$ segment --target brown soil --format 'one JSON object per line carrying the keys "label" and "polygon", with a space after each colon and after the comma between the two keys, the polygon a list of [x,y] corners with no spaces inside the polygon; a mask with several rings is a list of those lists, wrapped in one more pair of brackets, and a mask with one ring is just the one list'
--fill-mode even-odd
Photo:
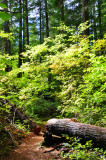
{"label": "brown soil", "polygon": [[[15,149],[8,154],[8,155],[1,158],[1,160],[54,160],[55,158],[56,152],[56,151],[54,152],[44,153],[44,151],[48,151],[54,148],[48,147],[50,148],[44,148],[40,147],[40,143],[43,141],[43,137],[42,130],[39,135],[34,135],[34,133],[30,139],[24,139],[21,144],[22,145],[20,145]],[[61,160],[61,158],[56,158],[56,159]]]}

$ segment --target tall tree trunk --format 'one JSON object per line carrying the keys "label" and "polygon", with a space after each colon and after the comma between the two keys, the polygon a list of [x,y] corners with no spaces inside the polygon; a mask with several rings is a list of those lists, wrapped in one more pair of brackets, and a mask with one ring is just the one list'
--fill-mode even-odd
{"label": "tall tree trunk", "polygon": [[[47,0],[45,0],[45,8],[46,22],[46,37],[49,37],[49,24],[48,11],[48,5]],[[50,74],[51,68],[48,68],[48,89],[49,93],[51,90],[50,86],[51,82],[51,75]],[[49,95],[50,97],[50,94]]]}
{"label": "tall tree trunk", "polygon": [[[11,45],[10,40],[6,40],[5,45],[5,53],[11,55]],[[9,22],[10,21],[6,21],[4,26],[4,30],[6,33],[10,33]]]}
{"label": "tall tree trunk", "polygon": [[[19,55],[18,66],[19,68],[22,64],[22,54],[21,56],[22,50],[22,2],[23,1],[19,0],[19,9],[20,13],[19,26]],[[19,74],[18,77],[21,77],[21,74]]]}
{"label": "tall tree trunk", "polygon": [[25,0],[23,0],[23,18],[22,16],[23,20],[23,52],[26,51],[25,44],[26,46],[26,11],[25,4],[26,6],[25,2],[26,4]]}
{"label": "tall tree trunk", "polygon": [[42,15],[42,42],[44,42],[45,32],[44,34],[45,30],[44,32],[45,28],[45,21],[43,13]]}
{"label": "tall tree trunk", "polygon": [[[48,11],[48,5],[47,0],[45,0],[45,8],[46,22],[46,37],[49,37],[49,24]],[[51,92],[50,83],[51,85],[51,73],[50,75],[51,68],[48,68],[48,91]],[[50,95],[49,94],[49,96],[50,96]]]}
{"label": "tall tree trunk", "polygon": [[[82,21],[83,23],[89,20],[89,9],[88,8],[89,4],[89,0],[82,0]],[[85,35],[89,35],[89,28],[85,29],[87,30],[84,30],[83,34]]]}
{"label": "tall tree trunk", "polygon": [[94,27],[94,39],[97,40],[97,34],[96,27],[96,23],[95,10],[95,0],[94,0],[93,5],[93,15],[94,21],[93,19]]}
{"label": "tall tree trunk", "polygon": [[49,25],[48,12],[48,7],[47,0],[45,0],[45,9],[46,21],[46,37],[49,37]]}
{"label": "tall tree trunk", "polygon": [[99,38],[102,38],[102,28],[101,15],[101,0],[98,0],[98,11],[99,23]]}
{"label": "tall tree trunk", "polygon": [[[28,20],[28,0],[23,0],[23,51],[26,51],[26,45],[29,45],[29,33]],[[23,61],[28,61],[29,62],[30,61],[28,57],[26,60]]]}
{"label": "tall tree trunk", "polygon": [[26,35],[27,41],[27,45],[29,45],[29,33],[28,20],[28,2],[29,1],[25,0],[25,5],[26,17]]}
{"label": "tall tree trunk", "polygon": [[39,10],[40,22],[40,45],[42,42],[42,30],[41,32],[42,28],[42,19],[41,6],[41,0],[39,0]]}
{"label": "tall tree trunk", "polygon": [[64,0],[61,0],[61,21],[64,21]]}
{"label": "tall tree trunk", "polygon": [[25,51],[25,46],[26,44],[29,45],[29,33],[28,20],[28,4],[27,0],[23,0],[23,51]]}
{"label": "tall tree trunk", "polygon": [[[5,53],[11,55],[11,44],[10,40],[7,40],[6,38],[5,43],[5,47],[4,45],[5,51]],[[4,30],[6,33],[10,33],[10,31],[9,24],[10,26],[9,21],[10,20],[6,21],[5,20],[4,26]],[[7,7],[7,9],[5,9],[6,13],[8,11],[8,1],[6,0],[3,1],[4,3]],[[5,71],[8,72],[12,69],[9,65],[7,65]]]}

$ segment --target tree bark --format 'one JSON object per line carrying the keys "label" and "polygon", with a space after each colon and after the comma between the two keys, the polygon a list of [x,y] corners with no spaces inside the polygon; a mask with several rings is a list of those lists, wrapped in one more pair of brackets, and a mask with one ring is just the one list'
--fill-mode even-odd
{"label": "tree bark", "polygon": [[102,27],[101,14],[101,0],[98,0],[98,12],[99,24],[99,38],[102,38]]}
{"label": "tree bark", "polygon": [[[89,9],[88,8],[89,4],[89,0],[82,0],[82,21],[83,23],[89,20]],[[89,28],[85,29],[87,30],[84,30],[83,34],[85,35],[89,35]]]}
{"label": "tree bark", "polygon": [[61,21],[64,21],[64,0],[62,0],[61,3]]}
{"label": "tree bark", "polygon": [[[10,57],[11,55],[11,44],[10,40],[7,40],[6,38],[5,43],[5,47],[4,45],[5,50],[5,54],[9,54]],[[5,21],[4,26],[4,30],[6,33],[10,33],[10,26],[9,28],[10,24],[9,20],[7,21]],[[3,1],[4,3],[7,7],[7,8],[3,10],[6,12],[8,11],[8,1],[6,0]],[[11,71],[12,67],[8,65],[7,64],[5,71],[7,72]]]}
{"label": "tree bark", "polygon": [[42,30],[41,32],[42,28],[42,16],[41,9],[42,11],[41,4],[41,0],[37,1],[39,2],[39,10],[40,22],[40,44],[42,44]]}
{"label": "tree bark", "polygon": [[20,13],[19,26],[19,68],[22,64],[22,58],[21,60],[22,56],[21,58],[22,48],[22,2],[23,1],[19,0],[19,4],[20,6],[19,7]]}
{"label": "tree bark", "polygon": [[46,37],[49,37],[49,24],[48,11],[48,5],[47,0],[45,0],[45,9],[46,21]]}
{"label": "tree bark", "polygon": [[96,25],[96,18],[95,14],[96,16],[95,12],[96,14],[95,5],[96,1],[94,0],[93,5],[93,20],[94,26],[93,24],[94,28],[94,39],[97,40],[97,36]]}
{"label": "tree bark", "polygon": [[29,45],[29,30],[28,23],[29,25],[28,20],[28,2],[29,1],[25,0],[25,5],[26,17],[26,33],[27,41],[27,45]]}
{"label": "tree bark", "polygon": [[104,148],[106,147],[106,128],[102,127],[95,126],[87,124],[80,123],[78,122],[74,122],[70,119],[51,119],[47,121],[46,127],[47,131],[51,133],[52,134],[59,136],[63,135],[61,134],[66,134],[70,136],[77,136],[81,138],[82,138],[83,141],[89,140],[93,140],[91,141],[97,146]]}
{"label": "tree bark", "polygon": [[[23,50],[22,37],[22,2],[23,1],[19,0],[19,9],[20,13],[19,26],[19,52],[18,61],[18,65],[19,69],[22,64],[22,55],[21,54]],[[18,78],[22,77],[22,73],[19,73],[18,76]]]}
{"label": "tree bark", "polygon": [[23,52],[27,51],[26,50],[26,37],[27,39],[26,30],[26,5],[25,7],[26,3],[25,0],[23,0],[23,12],[22,17],[23,15],[22,19],[23,17]]}

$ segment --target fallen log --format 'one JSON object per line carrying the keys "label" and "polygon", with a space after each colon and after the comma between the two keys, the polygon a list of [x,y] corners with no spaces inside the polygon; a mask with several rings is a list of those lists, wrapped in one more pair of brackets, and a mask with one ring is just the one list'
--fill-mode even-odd
{"label": "fallen log", "polygon": [[36,134],[40,134],[39,133],[41,129],[30,117],[25,114],[22,110],[17,107],[16,106],[15,104],[11,104],[8,100],[4,99],[6,100],[2,100],[2,104],[8,104],[10,107],[10,113],[7,119],[9,122],[10,124],[10,121],[13,126],[17,120],[21,122],[20,123],[24,124],[26,128],[28,128]]}
{"label": "fallen log", "polygon": [[27,126],[28,126],[30,130],[34,132],[35,134],[39,134],[39,133],[41,129],[34,121],[23,112],[22,113],[21,109],[17,108],[16,106],[12,105],[11,111],[11,115],[12,119],[11,120],[14,124],[15,119],[17,119],[21,121],[21,123],[23,123]]}
{"label": "fallen log", "polygon": [[95,144],[94,145],[99,147],[106,148],[106,128],[102,127],[95,126],[93,125],[85,124],[77,122],[74,122],[70,119],[51,119],[47,121],[46,128],[49,133],[54,135],[61,136],[63,135],[61,134],[66,134],[70,136],[75,136],[76,138],[76,136],[80,138],[84,141],[89,140],[93,140],[91,141]]}
{"label": "fallen log", "polygon": [[12,121],[13,125],[15,120],[19,120],[23,123],[27,125],[28,125],[31,130],[35,128],[36,128],[37,124],[29,117],[20,109],[15,106],[16,105],[11,105],[10,115],[11,123]]}

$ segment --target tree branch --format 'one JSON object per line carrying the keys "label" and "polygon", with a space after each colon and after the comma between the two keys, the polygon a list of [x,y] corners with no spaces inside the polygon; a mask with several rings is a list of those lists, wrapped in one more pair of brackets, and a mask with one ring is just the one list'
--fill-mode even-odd
{"label": "tree branch", "polygon": [[21,12],[16,12],[5,10],[0,9],[0,11],[10,13],[17,14],[15,13],[19,13]]}

